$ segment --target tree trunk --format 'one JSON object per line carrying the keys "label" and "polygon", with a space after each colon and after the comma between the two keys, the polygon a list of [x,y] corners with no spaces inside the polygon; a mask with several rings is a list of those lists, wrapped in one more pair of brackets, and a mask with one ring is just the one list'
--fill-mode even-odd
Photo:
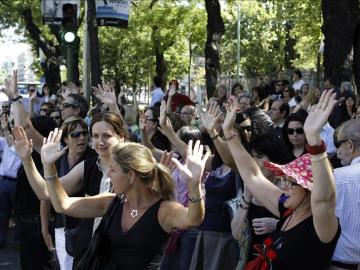
{"label": "tree trunk", "polygon": [[39,28],[34,24],[32,16],[32,12],[30,8],[28,8],[23,11],[23,15],[25,22],[25,26],[31,37],[35,43],[37,48],[40,48],[46,57],[46,61],[40,66],[43,70],[46,81],[49,85],[52,90],[56,90],[61,81],[60,72],[60,66],[58,62],[59,53],[54,45],[43,37]]}
{"label": "tree trunk", "polygon": [[164,91],[166,88],[166,80],[168,72],[167,65],[164,55],[164,49],[161,45],[160,30],[157,26],[153,26],[152,31],[152,37],[156,62],[156,75],[160,77],[162,80],[162,85],[161,87]]}
{"label": "tree trunk", "polygon": [[339,86],[342,81],[351,81],[353,72],[353,48],[355,37],[355,31],[358,25],[359,17],[359,4],[358,0],[334,1],[322,0],[323,25],[322,30],[325,38],[324,43],[325,44],[324,51],[324,68],[325,78],[330,78],[333,82],[335,86]]}
{"label": "tree trunk", "polygon": [[285,54],[284,61],[284,65],[286,70],[292,70],[293,68],[293,62],[298,56],[295,51],[296,39],[292,37],[291,36],[291,31],[293,27],[292,24],[292,22],[288,21],[287,21],[285,25],[285,31],[286,35],[285,42],[285,48],[284,52]]}
{"label": "tree trunk", "polygon": [[96,23],[96,13],[95,15],[96,9],[95,0],[89,0],[87,3],[87,9],[88,7],[87,14],[87,22],[89,37],[90,48],[91,66],[91,84],[92,86],[96,86],[101,83],[101,78],[100,59],[99,50],[98,29]]}
{"label": "tree trunk", "polygon": [[221,38],[225,31],[224,23],[222,19],[221,14],[220,5],[218,0],[205,0],[205,2],[207,13],[207,38],[205,46],[205,71],[207,96],[209,97],[213,96],[213,94],[219,81],[221,73],[220,62],[220,46]]}
{"label": "tree trunk", "polygon": [[353,63],[354,79],[356,87],[356,91],[359,95],[360,83],[360,26],[357,26],[355,33],[354,43],[354,47],[353,52],[354,50],[353,59]]}

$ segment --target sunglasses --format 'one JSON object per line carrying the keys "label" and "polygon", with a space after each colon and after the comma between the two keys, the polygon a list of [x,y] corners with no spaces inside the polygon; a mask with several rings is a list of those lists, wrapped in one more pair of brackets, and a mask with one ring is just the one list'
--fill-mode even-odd
{"label": "sunglasses", "polygon": [[295,131],[297,134],[304,134],[304,132],[303,128],[295,128],[297,129],[292,128],[288,128],[287,131],[287,132],[289,135],[293,135]]}
{"label": "sunglasses", "polygon": [[349,139],[337,140],[336,138],[334,141],[334,145],[337,149],[338,148],[342,145],[342,143],[349,141]]}
{"label": "sunglasses", "polygon": [[63,108],[71,108],[69,107],[74,108],[75,108],[77,107],[73,104],[67,103],[65,102],[62,104]]}
{"label": "sunglasses", "polygon": [[281,178],[280,181],[280,187],[283,189],[291,189],[295,186],[301,186],[298,184],[283,178]]}
{"label": "sunglasses", "polygon": [[70,133],[71,138],[78,138],[82,135],[85,137],[89,135],[89,132],[87,131],[74,131]]}
{"label": "sunglasses", "polygon": [[41,108],[40,111],[48,112],[50,110],[47,108]]}
{"label": "sunglasses", "polygon": [[276,84],[276,86],[284,86],[281,84]]}
{"label": "sunglasses", "polygon": [[29,93],[30,92],[32,93],[36,91],[36,89],[29,89]]}
{"label": "sunglasses", "polygon": [[252,130],[252,126],[240,126],[240,130],[245,131],[246,129],[247,132],[251,132]]}
{"label": "sunglasses", "polygon": [[60,116],[52,116],[51,118],[55,120],[57,120],[61,118]]}

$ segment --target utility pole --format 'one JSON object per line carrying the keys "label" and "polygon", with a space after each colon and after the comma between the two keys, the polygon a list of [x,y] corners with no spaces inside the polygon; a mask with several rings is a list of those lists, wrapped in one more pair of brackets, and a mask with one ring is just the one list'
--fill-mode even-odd
{"label": "utility pole", "polygon": [[88,17],[87,12],[88,14],[87,6],[88,4],[86,0],[85,2],[85,14],[84,35],[84,39],[83,44],[84,42],[83,53],[83,92],[88,104],[90,104],[91,97],[91,93],[90,88],[91,90],[91,66],[90,49],[89,38],[87,21]]}
{"label": "utility pole", "polygon": [[237,58],[237,70],[236,81],[239,82],[240,78],[240,16],[239,7],[239,3],[237,3],[237,55],[236,60]]}

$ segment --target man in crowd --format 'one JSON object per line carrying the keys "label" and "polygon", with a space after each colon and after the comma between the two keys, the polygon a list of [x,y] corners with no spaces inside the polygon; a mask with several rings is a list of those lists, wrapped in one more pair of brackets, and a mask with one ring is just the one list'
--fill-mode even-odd
{"label": "man in crowd", "polygon": [[245,113],[249,108],[250,110],[251,104],[251,96],[246,94],[239,96],[238,105],[238,109],[240,113]]}
{"label": "man in crowd", "polygon": [[185,123],[185,125],[189,126],[194,124],[194,121],[196,117],[196,110],[195,106],[191,105],[186,105],[182,107],[180,116],[181,120]]}
{"label": "man in crowd", "polygon": [[360,199],[360,119],[353,119],[343,123],[335,132],[335,145],[337,148],[337,156],[341,161],[343,167],[334,170],[336,186],[336,214],[339,218],[341,227],[341,232],[332,260],[329,270],[354,269],[360,269]]}
{"label": "man in crowd", "polygon": [[271,119],[273,123],[272,127],[276,135],[280,138],[282,138],[282,128],[284,124],[286,119],[288,116],[290,112],[290,108],[288,104],[289,103],[282,100],[276,100],[272,103],[271,108]]}
{"label": "man in crowd", "polygon": [[305,82],[302,78],[302,74],[300,70],[295,70],[293,73],[293,80],[294,82],[292,86],[296,92],[299,92],[303,84],[305,84]]}
{"label": "man in crowd", "polygon": [[163,98],[165,95],[164,91],[161,89],[162,81],[162,79],[158,76],[157,76],[153,78],[153,82],[154,86],[152,93],[152,98],[150,104],[150,106],[154,106],[156,104],[154,103],[160,102],[164,99]]}

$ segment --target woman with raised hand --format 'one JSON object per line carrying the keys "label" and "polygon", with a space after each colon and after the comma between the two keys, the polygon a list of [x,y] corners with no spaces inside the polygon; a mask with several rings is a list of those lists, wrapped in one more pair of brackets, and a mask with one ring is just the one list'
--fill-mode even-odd
{"label": "woman with raised hand", "polygon": [[325,146],[320,137],[320,130],[325,125],[332,110],[336,103],[335,96],[331,91],[323,92],[319,102],[311,111],[305,123],[304,128],[308,143],[308,154],[301,157],[285,165],[279,165],[269,162],[265,163],[266,167],[273,171],[277,176],[283,176],[283,191],[265,178],[256,162],[244,148],[232,129],[236,114],[236,108],[232,108],[227,115],[223,127],[225,136],[228,140],[229,148],[234,158],[240,174],[249,190],[259,202],[274,214],[280,218],[276,230],[260,245],[254,247],[254,252],[258,254],[255,260],[249,262],[246,266],[245,270],[256,269],[290,269],[294,270],[301,269],[324,269],[330,261],[340,234],[340,228],[338,220],[335,214],[335,186],[333,173],[325,151]]}
{"label": "woman with raised hand", "polygon": [[[110,164],[111,149],[113,145],[124,142],[126,138],[126,132],[122,121],[118,115],[108,112],[97,115],[93,118],[90,128],[90,132],[92,145],[98,156],[84,160],[75,166],[65,175],[59,178],[67,194],[72,195],[82,191],[83,196],[93,196],[100,193],[109,192],[111,189],[110,180],[107,174]],[[34,165],[34,163],[24,147],[17,147],[16,150],[23,163],[30,184],[39,199],[44,200],[49,200],[49,194],[42,177]],[[78,261],[87,249],[93,232],[97,227],[102,218],[82,219],[75,244],[75,251],[73,264],[76,265]],[[51,163],[53,167],[59,158],[66,153],[67,148],[62,149],[58,148],[53,150],[48,156],[46,162]]]}
{"label": "woman with raised hand", "polygon": [[[201,179],[206,161],[210,153],[203,154],[203,147],[198,140],[194,147],[191,140],[188,145],[186,164],[182,166],[176,159],[172,159],[188,182],[189,196],[190,203],[188,209],[171,200],[173,195],[173,183],[169,172],[163,165],[156,162],[150,150],[140,144],[132,143],[117,144],[113,147],[111,152],[109,176],[115,193],[108,193],[87,197],[69,197],[58,178],[53,164],[49,160],[58,147],[62,133],[56,129],[44,142],[41,153],[47,187],[51,201],[56,211],[72,216],[82,218],[88,218],[102,216],[111,210],[115,211],[106,232],[109,240],[108,244],[107,263],[116,269],[146,269],[150,266],[158,265],[162,247],[173,228],[184,229],[201,224],[204,214],[204,205],[201,192]],[[15,140],[18,148],[22,147],[28,156],[31,151],[31,145],[21,127],[17,127],[14,131]],[[121,204],[112,203],[115,197],[123,194]],[[110,205],[117,208],[108,209]],[[40,185],[37,181],[32,185]],[[107,222],[105,217],[102,222]],[[152,189],[156,186],[157,190]]]}

